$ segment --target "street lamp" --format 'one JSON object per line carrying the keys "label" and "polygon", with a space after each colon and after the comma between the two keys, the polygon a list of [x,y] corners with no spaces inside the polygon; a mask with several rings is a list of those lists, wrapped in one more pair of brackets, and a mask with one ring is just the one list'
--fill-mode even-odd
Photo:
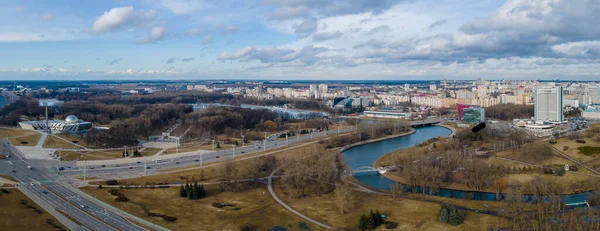
{"label": "street lamp", "polygon": [[267,139],[266,136],[267,132],[264,132],[265,137],[263,143],[263,151],[266,151],[266,143]]}
{"label": "street lamp", "polygon": [[233,150],[232,148],[232,155],[234,159],[235,157],[235,147],[237,146],[233,145],[232,146]]}
{"label": "street lamp", "polygon": [[286,131],[286,146],[290,145],[289,144],[288,139],[288,134]]}
{"label": "street lamp", "polygon": [[242,147],[244,147],[245,140],[245,136],[243,135],[241,135],[242,141]]}
{"label": "street lamp", "polygon": [[212,150],[214,153],[215,149],[215,140],[212,140]]}

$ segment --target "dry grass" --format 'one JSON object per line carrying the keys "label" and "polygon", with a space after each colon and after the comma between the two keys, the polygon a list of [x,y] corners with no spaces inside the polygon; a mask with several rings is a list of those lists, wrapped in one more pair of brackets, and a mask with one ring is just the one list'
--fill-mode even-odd
{"label": "dry grass", "polygon": [[[51,219],[58,225],[65,227],[52,216],[26,197],[23,193],[15,189],[6,189],[11,192],[8,194],[0,192],[0,203],[1,207],[0,212],[0,230],[18,230],[55,231],[58,230],[51,227],[51,226],[45,223],[47,219]],[[28,203],[42,210],[42,214],[35,213],[32,209],[28,208],[24,205],[20,204],[20,200],[28,200]]]}
{"label": "dry grass", "polygon": [[[292,195],[279,187],[275,187],[279,197],[295,209],[304,214],[314,219],[344,230],[357,230],[358,220],[361,215],[367,213],[371,210],[378,210],[387,216],[389,221],[398,222],[399,226],[396,230],[486,230],[493,227],[505,227],[509,225],[507,220],[489,215],[467,212],[465,218],[465,223],[456,227],[440,223],[438,217],[440,204],[432,202],[427,202],[410,199],[395,199],[385,196],[377,196],[369,194],[357,192],[352,208],[349,213],[345,214],[340,213],[335,202],[335,198],[333,193],[324,194],[320,196],[310,195],[300,199],[293,199],[286,195]],[[448,200],[445,198],[439,198],[449,203],[457,202],[460,200]],[[483,203],[477,202],[483,207]]]}
{"label": "dry grass", "polygon": [[11,142],[12,143],[17,146],[35,146],[39,139],[41,135],[40,134],[36,132],[35,134],[27,135],[18,137],[10,138],[9,139]]}
{"label": "dry grass", "polygon": [[43,145],[44,148],[56,148],[75,149],[79,149],[79,147],[69,142],[62,140],[51,135],[48,135]]}
{"label": "dry grass", "polygon": [[59,154],[60,158],[65,161],[70,161],[79,160],[82,154],[83,153],[72,151],[60,151]]}
{"label": "dry grass", "polygon": [[[584,146],[600,147],[600,143],[591,138],[580,138],[587,142],[584,144],[578,143],[574,140],[570,140],[566,138],[562,138],[558,140],[557,139],[557,143],[552,145],[557,149],[562,151],[565,154],[581,162],[589,161],[590,160],[599,157],[597,154],[593,155],[585,155],[580,152],[577,148]],[[563,150],[565,146],[570,147],[566,150]]]}
{"label": "dry grass", "polygon": [[84,140],[78,136],[76,135],[66,134],[62,133],[60,134],[56,134],[56,136],[58,136],[74,143],[84,146],[85,147],[92,148],[94,147],[90,147],[90,144],[89,144]]}
{"label": "dry grass", "polygon": [[38,133],[33,131],[15,128],[0,128],[0,138],[2,138],[18,136],[31,135],[36,134]]}
{"label": "dry grass", "polygon": [[106,160],[123,158],[123,151],[121,150],[114,150],[112,151],[95,151],[81,152],[85,154],[84,155],[80,160]]}
{"label": "dry grass", "polygon": [[141,155],[144,156],[152,156],[156,154],[161,150],[163,149],[159,148],[147,148],[142,151],[141,150]]}
{"label": "dry grass", "polygon": [[[265,230],[277,225],[288,228],[293,226],[292,230],[297,230],[299,223],[307,223],[301,219],[288,212],[273,200],[264,187],[246,189],[240,192],[219,192],[218,186],[206,186],[208,197],[193,201],[178,196],[179,188],[157,189],[124,189],[120,191],[133,202],[144,205],[149,211],[177,217],[175,222],[166,222],[159,218],[147,217],[140,206],[129,202],[114,202],[115,197],[107,193],[108,189],[98,189],[94,187],[82,188],[83,191],[118,208],[144,219],[173,230],[239,230],[240,225],[247,223],[252,225],[254,230]],[[230,207],[222,208],[222,212],[211,205],[214,201],[234,204],[240,210],[234,210]],[[309,227],[315,229],[309,223]]]}

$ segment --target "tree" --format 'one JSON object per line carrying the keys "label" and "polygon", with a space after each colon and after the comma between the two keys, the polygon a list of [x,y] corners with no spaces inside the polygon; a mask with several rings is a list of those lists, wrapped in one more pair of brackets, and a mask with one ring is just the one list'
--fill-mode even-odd
{"label": "tree", "polygon": [[448,223],[454,226],[456,226],[462,224],[464,219],[461,211],[452,206],[451,208],[450,206],[450,211],[448,221]]}
{"label": "tree", "polygon": [[221,143],[217,141],[216,144],[216,148],[219,149],[221,148],[220,144]]}
{"label": "tree", "polygon": [[278,126],[276,123],[270,120],[266,120],[263,124],[263,128],[264,126],[265,130],[270,131],[276,130]]}
{"label": "tree", "polygon": [[370,226],[367,216],[364,213],[360,218],[358,228],[362,231],[368,230]]}
{"label": "tree", "polygon": [[374,215],[373,217],[372,211],[368,214],[367,215],[367,229],[369,230],[374,229],[376,228],[375,223],[376,221],[374,219]]}
{"label": "tree", "polygon": [[400,184],[396,182],[397,183],[395,183],[391,185],[390,184],[390,188],[393,198],[397,198],[400,194],[401,196],[402,191],[401,186]]}
{"label": "tree", "polygon": [[236,145],[234,146],[239,146],[239,144],[237,140],[236,140],[234,144]]}
{"label": "tree", "polygon": [[449,217],[448,210],[444,208],[440,210],[439,221],[442,223],[448,223],[449,219]]}
{"label": "tree", "polygon": [[194,189],[189,188],[187,191],[187,196],[188,200],[193,200],[194,198],[193,199],[193,194],[192,190]]}
{"label": "tree", "polygon": [[187,197],[185,189],[183,185],[181,185],[180,188],[180,193],[179,191],[180,197]]}
{"label": "tree", "polygon": [[383,224],[383,219],[381,213],[377,210],[375,213],[375,217],[377,221],[377,226],[379,226]]}
{"label": "tree", "polygon": [[373,229],[379,226],[380,225],[379,222],[379,218],[377,218],[376,214],[371,210],[370,209],[369,215],[369,219],[372,229]]}
{"label": "tree", "polygon": [[335,198],[336,203],[339,209],[341,214],[344,214],[348,212],[353,202],[355,196],[352,187],[349,183],[343,181],[336,184],[334,192]]}

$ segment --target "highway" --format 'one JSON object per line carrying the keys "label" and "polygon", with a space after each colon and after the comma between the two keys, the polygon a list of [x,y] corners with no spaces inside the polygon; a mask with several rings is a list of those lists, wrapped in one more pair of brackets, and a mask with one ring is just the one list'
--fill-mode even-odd
{"label": "highway", "polygon": [[[256,142],[247,144],[243,147],[237,147],[233,149],[204,153],[194,152],[183,154],[178,157],[171,157],[174,155],[168,155],[152,157],[132,158],[131,162],[127,164],[119,164],[115,165],[114,161],[108,160],[102,164],[89,165],[76,167],[74,162],[63,161],[61,167],[65,167],[65,171],[60,171],[60,175],[69,176],[75,175],[79,176],[83,175],[84,170],[86,176],[104,176],[101,178],[110,178],[114,173],[116,180],[121,175],[148,175],[155,174],[157,169],[163,170],[173,168],[196,166],[212,163],[231,158],[233,158],[234,152],[236,157],[242,156],[254,153],[258,153],[279,148],[286,147],[286,142],[285,138],[274,139],[269,139],[265,142]],[[313,132],[312,134],[305,134],[288,138],[288,145],[312,139],[320,138],[338,134],[337,129],[332,129],[328,131]],[[344,129],[338,132],[340,133],[350,132],[353,129]],[[161,158],[161,161],[153,161]]]}
{"label": "highway", "polygon": [[[20,182],[19,186],[34,193],[40,198],[55,208],[67,214],[88,229],[95,230],[146,230],[127,221],[119,215],[81,196],[66,186],[59,180],[54,177],[56,174],[49,169],[41,165],[32,165],[24,160],[18,151],[6,140],[2,140],[0,144],[0,152],[13,156],[9,159],[0,160],[0,174],[10,175]],[[83,227],[77,229],[85,230]],[[32,169],[27,168],[28,164]]]}
{"label": "highway", "polygon": [[[111,176],[122,175],[130,176],[134,175],[155,174],[158,169],[166,169],[187,166],[197,166],[215,162],[233,157],[234,153],[233,149],[204,153],[191,152],[175,158],[165,159],[169,156],[152,157],[152,160],[162,158],[163,160],[156,162],[148,161],[145,165],[144,160],[150,157],[132,159],[132,163],[118,166],[108,165],[108,160],[105,167],[98,165],[85,166],[85,170],[80,167],[76,167],[74,162],[63,161],[60,165],[70,170],[57,171],[57,161],[33,161],[27,160],[4,138],[0,143],[0,153],[12,156],[8,159],[0,159],[0,174],[12,176],[20,183],[20,187],[33,193],[57,210],[62,211],[83,227],[68,227],[72,230],[145,230],[145,229],[129,222],[123,218],[123,214],[113,207],[98,201],[88,199],[89,197],[67,183],[76,177],[81,176],[85,173],[88,176],[95,176],[106,175],[102,178],[110,178]],[[235,148],[235,157],[255,153],[259,153],[291,145],[295,143],[351,131],[351,129],[339,130],[334,130],[315,132],[288,138],[287,145],[285,138],[268,138],[266,142],[257,142]],[[156,229],[162,230],[166,229],[152,225]],[[144,224],[149,225],[148,221],[143,221]],[[26,167],[31,165],[32,169]]]}

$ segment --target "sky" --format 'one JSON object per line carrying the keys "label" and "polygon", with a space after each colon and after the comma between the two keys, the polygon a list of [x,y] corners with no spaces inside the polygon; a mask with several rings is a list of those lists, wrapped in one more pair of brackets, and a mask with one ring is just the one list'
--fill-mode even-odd
{"label": "sky", "polygon": [[301,0],[66,0],[40,1],[18,0],[0,0],[0,80],[124,80],[147,79],[168,80],[191,79],[374,80],[476,79],[553,79],[596,80],[600,78],[600,0]]}

